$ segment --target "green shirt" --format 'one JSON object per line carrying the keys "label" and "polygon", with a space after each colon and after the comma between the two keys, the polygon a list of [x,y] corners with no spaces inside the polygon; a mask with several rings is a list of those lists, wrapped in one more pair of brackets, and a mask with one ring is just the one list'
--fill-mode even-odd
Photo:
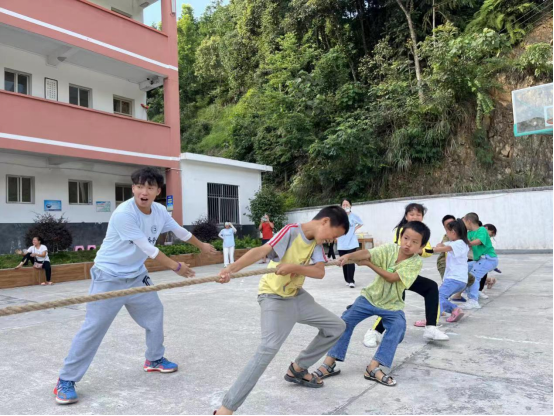
{"label": "green shirt", "polygon": [[480,227],[476,230],[468,232],[468,238],[470,242],[477,239],[481,241],[482,244],[474,246],[472,246],[473,260],[477,261],[482,257],[480,256],[488,255],[491,257],[497,257],[494,249],[489,235],[486,228]]}
{"label": "green shirt", "polygon": [[412,285],[420,272],[422,267],[422,258],[417,254],[403,261],[397,263],[398,256],[400,251],[400,246],[393,243],[383,245],[369,250],[371,257],[371,262],[377,266],[391,273],[398,273],[400,280],[392,283],[387,282],[383,277],[377,275],[373,282],[360,292],[370,303],[376,307],[388,310],[402,310],[404,307],[404,302],[402,298],[403,291]]}

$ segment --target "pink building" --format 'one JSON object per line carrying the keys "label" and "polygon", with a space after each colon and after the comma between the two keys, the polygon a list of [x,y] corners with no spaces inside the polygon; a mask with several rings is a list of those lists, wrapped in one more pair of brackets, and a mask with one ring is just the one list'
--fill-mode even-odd
{"label": "pink building", "polygon": [[[0,0],[0,232],[11,237],[0,249],[4,253],[21,246],[21,237],[36,213],[59,209],[70,220],[77,243],[98,242],[115,207],[130,196],[130,174],[136,167],[146,165],[159,167],[165,174],[167,186],[164,194],[173,196],[175,219],[182,224],[182,189],[180,171],[180,131],[176,15],[174,0]],[[163,124],[147,121],[146,91],[163,86],[165,111]],[[146,7],[161,7],[162,31],[157,30],[143,23],[143,12]]]}

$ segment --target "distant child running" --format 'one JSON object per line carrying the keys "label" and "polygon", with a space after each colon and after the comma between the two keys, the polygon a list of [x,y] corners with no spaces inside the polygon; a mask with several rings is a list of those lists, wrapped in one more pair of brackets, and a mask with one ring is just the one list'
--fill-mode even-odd
{"label": "distant child running", "polygon": [[445,227],[449,241],[437,245],[434,249],[435,252],[448,253],[446,260],[446,267],[444,275],[444,280],[439,290],[439,296],[441,309],[441,313],[446,312],[452,315],[445,320],[448,322],[457,322],[464,314],[462,310],[454,304],[449,301],[450,296],[456,293],[463,291],[467,285],[468,280],[467,263],[467,257],[469,249],[469,242],[467,239],[467,230],[462,219],[456,219],[448,222]]}
{"label": "distant child running", "polygon": [[402,342],[406,329],[406,322],[403,310],[405,305],[402,294],[415,282],[422,267],[422,260],[418,253],[427,243],[430,237],[430,231],[426,225],[418,221],[404,223],[398,243],[387,244],[368,250],[361,250],[340,258],[343,263],[350,260],[362,262],[357,264],[368,266],[378,274],[373,282],[363,290],[352,306],[348,306],[342,317],[346,325],[346,330],[334,347],[329,351],[322,365],[315,373],[322,378],[338,375],[341,371],[336,368],[336,361],[344,361],[354,329],[360,322],[374,315],[380,316],[386,330],[381,343],[369,365],[365,369],[364,378],[388,386],[396,386],[396,381],[390,376],[383,372],[380,366],[391,367],[398,345]]}
{"label": "distant child running", "polygon": [[237,261],[220,272],[220,283],[227,283],[231,275],[267,256],[271,259],[268,268],[277,268],[277,272],[264,275],[259,284],[258,299],[261,309],[261,342],[257,351],[226,395],[221,406],[216,414],[231,414],[241,406],[285,341],[297,322],[319,328],[319,333],[307,347],[303,350],[289,367],[284,377],[286,381],[312,388],[324,387],[320,378],[308,372],[308,368],[317,362],[336,342],[345,330],[345,323],[340,318],[317,303],[314,299],[302,286],[306,276],[321,280],[325,275],[325,257],[322,244],[325,240],[335,239],[347,233],[349,229],[349,221],[346,212],[338,206],[330,206],[322,209],[310,222],[287,225],[272,238],[267,244],[249,251]]}

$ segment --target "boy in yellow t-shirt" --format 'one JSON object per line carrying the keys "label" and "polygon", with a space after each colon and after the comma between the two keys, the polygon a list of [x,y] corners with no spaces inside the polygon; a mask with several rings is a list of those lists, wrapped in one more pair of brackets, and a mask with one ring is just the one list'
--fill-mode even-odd
{"label": "boy in yellow t-shirt", "polygon": [[346,212],[338,206],[330,206],[322,209],[310,222],[299,224],[288,224],[267,243],[260,247],[252,249],[238,260],[220,272],[220,283],[227,283],[231,275],[267,256],[271,260],[267,268],[277,268],[276,273],[269,273],[263,276],[259,284],[258,299],[261,309],[261,325],[262,341],[256,353],[224,398],[222,405],[216,414],[231,414],[240,407],[284,342],[296,323],[306,324],[318,328],[319,332],[307,348],[303,350],[289,367],[284,380],[304,386],[315,388],[323,387],[323,382],[317,377],[308,373],[307,369],[318,361],[335,343],[344,332],[345,324],[340,318],[314,301],[313,297],[301,287],[306,277],[322,279],[325,274],[324,264],[326,260],[322,245],[325,240],[335,239],[348,232],[349,222]]}
{"label": "boy in yellow t-shirt", "polygon": [[339,340],[329,352],[322,365],[316,372],[321,378],[337,375],[341,372],[335,369],[336,361],[344,361],[354,329],[360,322],[374,315],[380,316],[386,330],[381,343],[370,363],[366,368],[364,378],[388,386],[396,386],[396,381],[381,370],[380,365],[391,368],[397,347],[403,339],[406,329],[406,322],[403,310],[404,306],[403,292],[413,284],[422,268],[422,261],[418,253],[427,243],[430,237],[430,229],[420,221],[414,221],[405,224],[401,233],[399,244],[386,244],[370,250],[363,250],[341,257],[342,262],[353,261],[358,261],[358,265],[366,265],[376,272],[377,276],[371,284],[362,290],[361,294],[351,306],[343,313],[342,318],[346,323],[346,330]]}

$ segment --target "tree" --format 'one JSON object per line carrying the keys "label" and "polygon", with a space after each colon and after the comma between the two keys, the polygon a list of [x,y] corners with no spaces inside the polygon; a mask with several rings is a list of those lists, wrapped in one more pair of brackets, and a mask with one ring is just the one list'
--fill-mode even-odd
{"label": "tree", "polygon": [[280,229],[287,223],[287,217],[285,211],[285,199],[281,194],[277,193],[275,189],[268,186],[263,186],[250,201],[249,212],[247,215],[254,224],[259,224],[261,217],[267,214],[275,226],[275,231]]}
{"label": "tree", "polygon": [[29,228],[25,236],[25,242],[27,246],[31,246],[33,237],[41,237],[43,244],[47,246],[49,252],[54,253],[65,250],[71,247],[73,241],[72,236],[67,227],[68,221],[63,215],[58,218],[48,212],[41,215],[37,214],[34,220],[34,224]]}
{"label": "tree", "polygon": [[396,2],[404,14],[406,18],[408,24],[412,45],[412,51],[414,58],[415,71],[417,82],[417,86],[419,99],[422,104],[424,101],[424,96],[422,86],[422,80],[420,64],[420,60],[418,50],[418,45],[417,38],[412,18],[413,9],[414,7],[413,0],[406,0],[406,5],[400,0],[396,0]]}

